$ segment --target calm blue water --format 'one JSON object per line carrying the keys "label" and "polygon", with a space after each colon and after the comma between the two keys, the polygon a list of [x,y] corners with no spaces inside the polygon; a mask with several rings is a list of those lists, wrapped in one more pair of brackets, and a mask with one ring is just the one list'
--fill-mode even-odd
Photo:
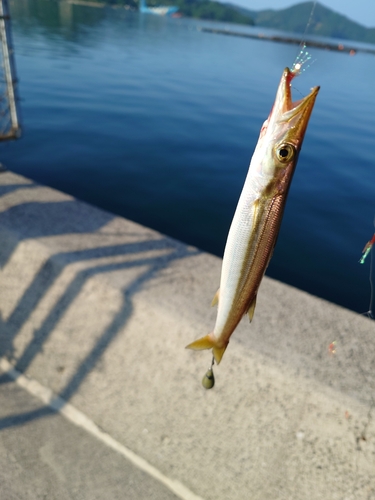
{"label": "calm blue water", "polygon": [[[269,113],[283,68],[293,63],[297,50],[296,46],[203,33],[196,28],[213,23],[143,16],[120,9],[86,7],[42,0],[14,0],[11,5],[24,130],[23,139],[13,144],[1,144],[1,161],[12,170],[221,256],[228,230],[262,123]],[[370,298],[369,275],[370,258],[363,267],[358,263],[363,246],[372,237],[375,208],[375,57],[360,53],[355,56],[313,49],[314,64],[295,82],[294,98],[306,93],[311,86],[322,85],[310,123],[293,182],[279,239],[268,275],[360,312],[367,312]]]}

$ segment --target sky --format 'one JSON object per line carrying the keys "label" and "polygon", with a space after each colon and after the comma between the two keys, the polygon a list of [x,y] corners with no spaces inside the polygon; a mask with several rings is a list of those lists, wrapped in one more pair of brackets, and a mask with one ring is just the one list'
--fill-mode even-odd
{"label": "sky", "polygon": [[[348,17],[352,20],[357,22],[367,27],[375,27],[375,0],[319,0],[320,3],[333,10]],[[302,2],[306,0],[227,0],[228,2],[243,6],[252,10],[277,9],[282,9]]]}

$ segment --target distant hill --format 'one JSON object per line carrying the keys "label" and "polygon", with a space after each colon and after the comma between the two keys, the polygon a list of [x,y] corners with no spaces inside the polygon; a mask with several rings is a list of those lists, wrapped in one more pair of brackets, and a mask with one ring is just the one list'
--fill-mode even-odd
{"label": "distant hill", "polygon": [[[317,2],[315,7],[314,14],[308,29],[308,34],[366,42],[371,43],[375,43],[375,28],[367,28],[332,10]],[[236,8],[242,15],[246,15],[250,18],[254,20],[256,26],[271,28],[290,32],[304,34],[314,2],[309,1],[294,5],[288,8],[279,10],[274,10],[270,9],[258,11],[249,10],[232,4],[225,4]]]}
{"label": "distant hill", "polygon": [[[252,25],[276,29],[288,32],[304,34],[311,12],[314,1],[309,1],[297,4],[285,9],[277,10],[270,9],[257,11],[247,9],[232,3],[207,0],[147,0],[147,6],[152,7],[163,5],[172,5],[177,6],[181,15],[188,17],[241,24]],[[367,28],[332,10],[317,2],[314,10],[314,14],[307,32],[310,35],[317,35],[335,38],[360,41],[370,43],[375,43],[375,28]],[[90,2],[98,2],[113,5],[124,5],[133,10],[138,10],[139,0],[86,0]],[[84,2],[85,0],[78,0]]]}

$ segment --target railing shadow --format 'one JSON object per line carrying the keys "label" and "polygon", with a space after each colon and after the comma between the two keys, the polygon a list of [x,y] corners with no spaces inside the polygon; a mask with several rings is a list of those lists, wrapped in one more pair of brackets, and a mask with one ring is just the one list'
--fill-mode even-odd
{"label": "railing shadow", "polygon": [[[92,233],[98,230],[112,220],[114,216],[111,214],[83,204],[75,200],[64,200],[56,202],[50,201],[45,202],[31,201],[23,202],[10,207],[6,210],[0,213],[0,228],[5,231],[10,235],[15,234],[16,237],[8,238],[5,247],[1,248],[0,255],[0,267],[4,266],[8,261],[16,246],[19,242],[19,235],[22,234],[22,240],[52,236],[59,236],[65,234],[73,234]],[[77,221],[82,221],[82,216],[83,206],[88,215],[84,221],[84,228]],[[92,210],[94,216],[89,217],[90,209]],[[35,196],[37,196],[37,188],[35,188]]]}
{"label": "railing shadow", "polygon": [[[14,359],[13,363],[16,370],[22,373],[28,369],[54,331],[57,325],[77,298],[88,280],[102,274],[139,268],[140,272],[122,291],[121,306],[97,340],[58,395],[66,401],[70,400],[93,369],[109,346],[126,325],[133,313],[133,299],[143,287],[174,261],[190,257],[200,251],[162,236],[158,240],[153,236],[146,240],[143,234],[142,240],[67,252],[56,253],[46,260],[18,301],[14,309],[6,321],[2,320],[0,339],[0,356],[6,356]],[[82,232],[82,238],[108,223],[114,216],[104,212],[96,213],[96,221],[85,222],[81,228],[75,223],[68,224],[62,217],[70,203],[74,204],[79,202],[73,200],[69,202],[49,203],[33,203],[12,208],[0,214],[0,227],[10,227],[18,213],[22,225],[31,217],[37,227],[25,230],[26,238],[34,238],[51,236],[74,232]],[[67,267],[78,263],[85,263],[86,267],[77,271],[58,299],[50,309],[41,324],[36,330],[20,355],[14,357],[14,342],[34,311],[46,296]],[[35,410],[0,419],[0,429],[16,426],[50,415],[57,411],[44,405]],[[42,222],[41,227],[39,216],[42,211],[44,220],[46,215],[52,214],[51,234],[46,234],[46,224]],[[5,373],[0,378],[0,384],[7,383],[12,379]],[[119,263],[117,257],[131,258]],[[3,262],[9,261],[10,253],[4,256]],[[145,253],[151,251],[158,254],[151,256]],[[117,259],[114,263],[109,261],[112,257]],[[68,208],[70,213],[76,209]],[[17,234],[24,234],[23,230]]]}

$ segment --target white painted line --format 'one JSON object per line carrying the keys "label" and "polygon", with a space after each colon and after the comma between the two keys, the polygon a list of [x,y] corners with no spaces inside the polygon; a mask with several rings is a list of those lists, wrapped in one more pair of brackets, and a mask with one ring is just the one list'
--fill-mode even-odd
{"label": "white painted line", "polygon": [[47,405],[55,410],[76,426],[80,427],[95,437],[100,441],[117,452],[139,468],[161,483],[182,500],[204,500],[203,498],[196,495],[177,480],[170,479],[145,460],[117,441],[108,434],[100,430],[98,426],[84,414],[75,408],[69,403],[54,394],[49,388],[45,387],[35,380],[27,377],[15,370],[6,358],[2,357],[0,360],[0,369],[21,387]]}

